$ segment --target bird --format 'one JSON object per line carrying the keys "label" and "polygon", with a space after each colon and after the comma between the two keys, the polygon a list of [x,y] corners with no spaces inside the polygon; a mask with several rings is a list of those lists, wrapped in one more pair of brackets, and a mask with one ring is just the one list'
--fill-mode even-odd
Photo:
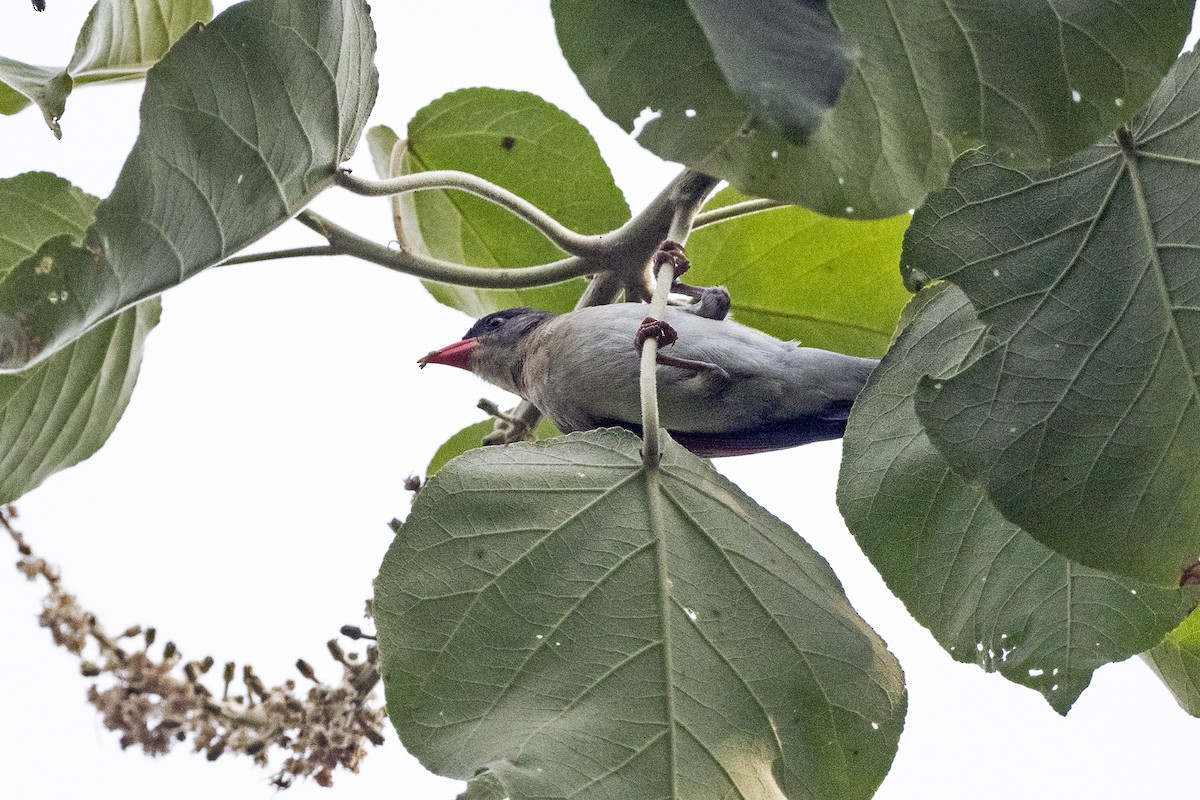
{"label": "bird", "polygon": [[646,317],[646,303],[625,303],[588,307],[561,314],[525,307],[497,311],[480,318],[459,341],[423,356],[418,365],[439,364],[462,368],[533,404],[565,433],[617,426],[642,433],[639,381],[641,340],[655,335],[661,343],[657,376],[660,425],[679,443],[698,456],[709,458],[765,452],[842,437],[852,405],[879,360],[798,346],[725,318],[729,299],[706,289],[701,301],[688,307],[668,306],[661,321]]}

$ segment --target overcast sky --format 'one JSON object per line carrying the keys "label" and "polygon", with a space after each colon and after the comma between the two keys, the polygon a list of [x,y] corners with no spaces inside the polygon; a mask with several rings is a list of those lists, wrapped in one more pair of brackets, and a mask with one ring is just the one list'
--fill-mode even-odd
{"label": "overcast sky", "polygon": [[[327,677],[337,674],[322,646],[344,623],[356,623],[390,536],[386,522],[409,508],[403,478],[422,470],[439,443],[480,416],[473,403],[482,395],[504,402],[499,392],[456,370],[416,371],[415,358],[462,335],[470,320],[432,300],[415,280],[345,258],[245,265],[206,273],[165,294],[163,320],[148,342],[140,383],[125,417],[104,449],[86,463],[52,478],[20,502],[21,527],[37,551],[62,567],[65,584],[112,629],[151,623],[190,658],[249,661],[269,685],[295,676],[293,662],[303,656]],[[906,670],[910,709],[897,760],[877,797],[943,799],[1190,796],[1196,792],[1190,767],[1200,729],[1138,659],[1102,668],[1067,719],[1054,714],[1038,694],[950,659],[889,593],[842,524],[833,501],[840,443],[824,443],[779,453],[717,461],[718,468],[812,543],[832,563],[859,612],[881,633]],[[120,748],[83,699],[87,685],[71,657],[53,648],[35,621],[42,592],[15,573],[0,573],[0,704],[7,718],[0,734],[5,797],[270,797],[269,773],[231,756],[213,764],[182,750],[154,761]],[[679,170],[642,150],[590,103],[558,52],[547,2],[375,2],[381,91],[371,122],[402,129],[413,112],[448,90],[483,85],[533,91],[579,118],[592,131],[635,211]],[[108,193],[134,136],[141,84],[82,89],[70,98],[57,142],[34,109],[0,121],[0,176],[50,169],[100,197]],[[0,54],[41,64],[65,64],[88,5],[77,0],[49,0],[47,12],[36,15],[26,2],[7,2],[0,18]],[[360,775],[338,774],[335,790],[340,797],[450,798],[461,785],[425,774],[390,732],[387,745],[368,754]],[[324,214],[382,242],[392,239],[386,202],[329,193],[316,204]],[[319,243],[305,228],[290,223],[255,249]],[[331,796],[315,785],[297,785],[290,798]],[[370,174],[364,146],[351,164]]]}

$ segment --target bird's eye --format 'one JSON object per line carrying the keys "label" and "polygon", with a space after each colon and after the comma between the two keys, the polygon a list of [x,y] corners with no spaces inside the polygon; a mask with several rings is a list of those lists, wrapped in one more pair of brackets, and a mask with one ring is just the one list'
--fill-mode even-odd
{"label": "bird's eye", "polygon": [[485,327],[489,330],[494,330],[499,328],[504,324],[504,320],[498,317],[495,317],[490,319],[485,323]]}

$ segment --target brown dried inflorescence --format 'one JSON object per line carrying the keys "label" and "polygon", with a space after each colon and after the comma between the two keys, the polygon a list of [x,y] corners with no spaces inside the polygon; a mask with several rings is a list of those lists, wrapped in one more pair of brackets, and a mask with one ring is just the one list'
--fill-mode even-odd
{"label": "brown dried inflorescence", "polygon": [[[83,675],[95,679],[86,696],[101,714],[105,727],[119,734],[121,748],[139,747],[151,757],[166,753],[175,745],[190,741],[192,750],[215,760],[225,753],[242,753],[261,766],[269,766],[278,751],[283,757],[271,783],[283,789],[299,778],[311,778],[321,786],[330,786],[338,768],[355,772],[366,753],[366,744],[381,745],[385,710],[372,702],[379,675],[377,648],[369,643],[363,655],[344,652],[336,640],[328,642],[328,650],[343,672],[338,685],[318,682],[314,669],[301,659],[296,666],[302,677],[314,684],[301,696],[293,680],[268,689],[248,664],[241,669],[242,694],[230,694],[238,671],[231,661],[222,670],[223,687],[219,697],[201,681],[215,663],[213,658],[186,662],[174,642],[166,642],[155,656],[150,653],[158,637],[155,628],[133,626],[114,638],[63,587],[57,570],[35,554],[11,523],[17,512],[11,505],[0,510],[0,524],[16,543],[21,556],[16,566],[30,581],[43,580],[49,590],[38,622],[50,631],[55,643],[79,658]],[[374,639],[353,625],[342,629],[350,639]]]}

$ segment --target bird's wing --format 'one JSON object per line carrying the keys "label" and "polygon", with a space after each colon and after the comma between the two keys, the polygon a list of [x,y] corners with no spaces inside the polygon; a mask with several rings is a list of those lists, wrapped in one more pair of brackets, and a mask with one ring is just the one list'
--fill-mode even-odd
{"label": "bird's wing", "polygon": [[790,418],[752,429],[704,433],[671,431],[672,438],[698,456],[708,458],[752,454],[790,448],[814,442],[840,438],[844,435],[849,409],[842,411],[830,408],[829,412],[802,418]]}
{"label": "bird's wing", "polygon": [[[710,453],[754,452],[777,449],[840,436],[850,407],[874,361],[802,348],[729,321],[715,321],[669,308],[665,318],[678,332],[678,342],[662,350],[665,356],[716,365],[722,372],[698,372],[671,366],[658,367],[660,422],[677,437],[689,437]],[[614,424],[633,429],[640,423],[637,352],[632,339],[647,311],[643,304],[621,304],[580,310],[558,318],[541,330],[526,365],[530,399],[564,430],[579,430]]]}

